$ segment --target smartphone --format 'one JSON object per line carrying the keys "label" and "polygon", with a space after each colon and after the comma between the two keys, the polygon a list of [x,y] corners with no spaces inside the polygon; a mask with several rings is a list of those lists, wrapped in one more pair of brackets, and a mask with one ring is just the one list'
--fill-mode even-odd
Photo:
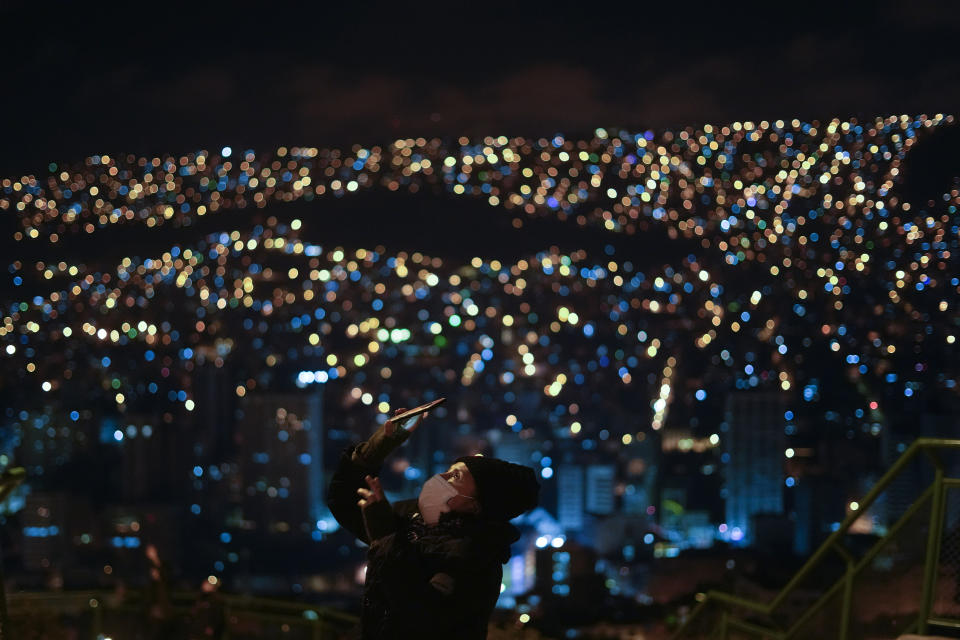
{"label": "smartphone", "polygon": [[390,419],[405,430],[409,430],[415,425],[421,414],[429,411],[446,401],[444,397],[439,399],[429,402],[404,412]]}
{"label": "smartphone", "polygon": [[421,417],[418,415],[408,419],[400,424],[400,427],[404,430],[408,431],[415,425],[417,420]]}

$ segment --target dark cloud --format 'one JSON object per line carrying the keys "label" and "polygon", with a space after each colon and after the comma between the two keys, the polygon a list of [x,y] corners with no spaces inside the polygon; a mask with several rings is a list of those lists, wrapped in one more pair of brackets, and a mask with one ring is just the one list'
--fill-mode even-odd
{"label": "dark cloud", "polygon": [[7,24],[31,27],[12,30],[2,50],[7,61],[9,130],[1,163],[4,171],[101,151],[164,152],[220,145],[268,147],[280,144],[338,144],[386,142],[398,136],[583,133],[601,125],[638,129],[748,119],[953,112],[960,103],[960,76],[953,28],[960,16],[957,3],[877,2],[847,5],[798,3],[735,8],[718,4],[593,6],[560,3],[545,7],[521,5],[464,18],[424,8],[316,4],[247,11],[242,5],[195,7],[180,12],[144,7],[110,11],[103,8],[40,16],[27,5],[6,7]]}

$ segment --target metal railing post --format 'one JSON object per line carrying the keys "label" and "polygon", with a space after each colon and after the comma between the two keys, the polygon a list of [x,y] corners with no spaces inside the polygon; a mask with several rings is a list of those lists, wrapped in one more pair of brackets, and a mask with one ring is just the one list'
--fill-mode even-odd
{"label": "metal railing post", "polygon": [[944,515],[944,472],[942,466],[938,466],[935,473],[934,488],[928,535],[927,548],[918,625],[918,634],[922,635],[927,632],[936,580],[938,572],[940,547]]}
{"label": "metal railing post", "polygon": [[855,563],[854,559],[850,553],[840,545],[838,540],[832,547],[844,560],[846,567],[844,578],[843,599],[842,604],[839,640],[847,640],[849,633],[851,609],[852,605],[853,585],[855,573]]}
{"label": "metal railing post", "polygon": [[854,573],[852,560],[848,560],[846,570],[841,618],[841,626],[839,640],[847,640],[849,635],[851,614],[854,582]]}

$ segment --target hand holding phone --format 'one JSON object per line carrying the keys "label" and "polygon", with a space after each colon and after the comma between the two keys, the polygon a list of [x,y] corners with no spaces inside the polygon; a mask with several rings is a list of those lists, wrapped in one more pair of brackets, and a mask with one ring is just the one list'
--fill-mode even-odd
{"label": "hand holding phone", "polygon": [[388,436],[393,434],[398,427],[404,431],[411,432],[415,430],[426,416],[426,414],[422,413],[414,416],[402,419],[396,417],[406,412],[406,408],[399,408],[394,411],[394,417],[388,419],[385,425],[385,431]]}
{"label": "hand holding phone", "polygon": [[428,414],[431,409],[445,402],[445,398],[440,398],[411,409],[400,408],[395,411],[393,416],[387,422],[388,433],[392,433],[394,428],[398,425],[404,430],[410,432],[414,431]]}
{"label": "hand holding phone", "polygon": [[411,431],[415,429],[419,422],[421,422],[429,413],[424,413],[417,416],[412,417],[403,422],[399,423],[401,428],[406,431]]}

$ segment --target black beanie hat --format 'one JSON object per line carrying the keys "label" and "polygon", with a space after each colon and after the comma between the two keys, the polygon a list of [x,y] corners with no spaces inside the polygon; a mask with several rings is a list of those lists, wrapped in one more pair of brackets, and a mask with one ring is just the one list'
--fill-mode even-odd
{"label": "black beanie hat", "polygon": [[458,458],[455,462],[464,462],[474,479],[477,487],[477,499],[483,516],[493,519],[510,520],[538,506],[540,486],[536,479],[535,471],[530,467],[484,456],[466,456]]}

